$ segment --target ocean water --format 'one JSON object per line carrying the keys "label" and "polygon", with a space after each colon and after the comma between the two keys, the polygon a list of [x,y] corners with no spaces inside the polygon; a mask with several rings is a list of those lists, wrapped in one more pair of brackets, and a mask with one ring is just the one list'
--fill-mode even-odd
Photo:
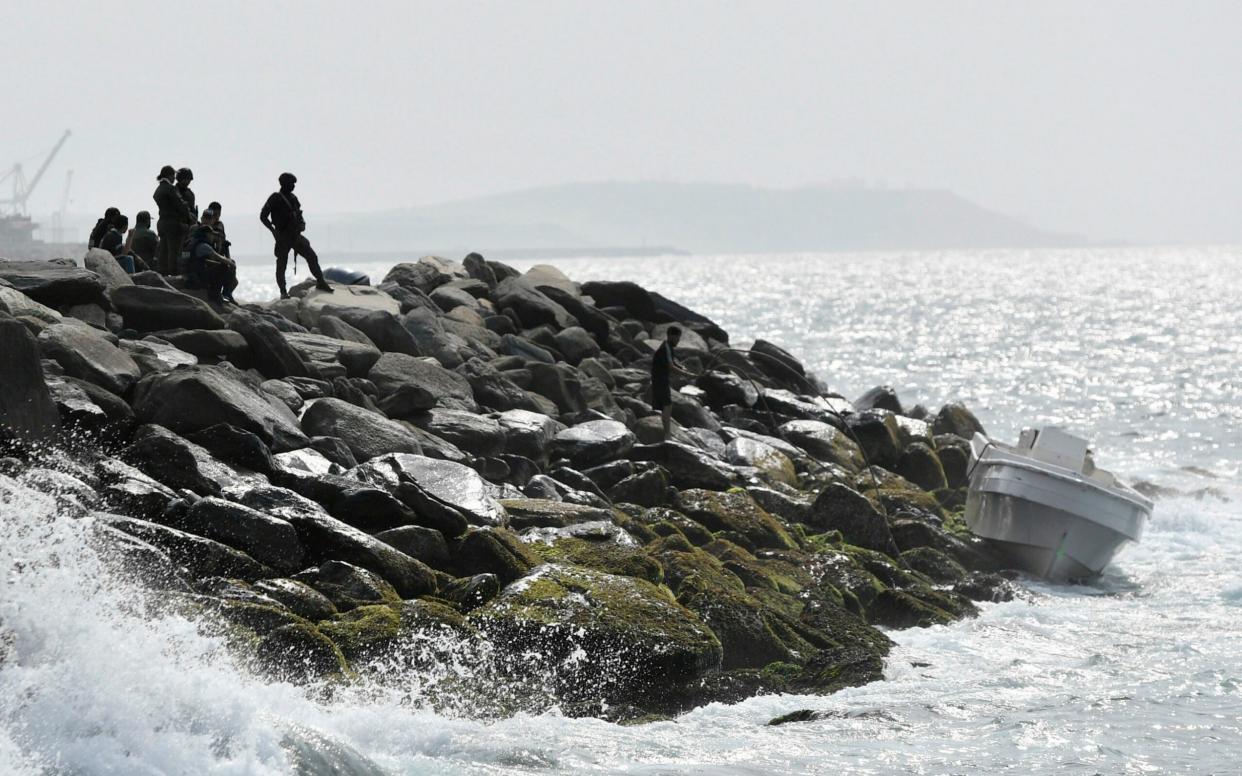
{"label": "ocean water", "polygon": [[[473,713],[486,698],[434,710],[428,677],[416,676],[346,693],[260,681],[182,618],[150,615],[139,591],[104,565],[91,549],[89,521],[64,520],[54,499],[17,485],[0,491],[0,774],[134,774],[368,773],[411,774],[748,774],[1237,773],[1242,727],[1242,505],[1237,468],[1242,457],[1242,332],[1236,322],[1242,252],[1235,249],[1124,249],[1063,251],[578,259],[557,262],[573,279],[633,279],[715,319],[741,344],[760,336],[789,348],[840,393],[852,398],[874,384],[892,384],[908,404],[964,400],[995,436],[1012,439],[1023,425],[1056,423],[1092,438],[1097,463],[1130,480],[1146,480],[1184,492],[1160,500],[1143,543],[1124,552],[1099,582],[1061,587],[1028,581],[1018,601],[984,606],[979,618],[941,627],[896,632],[885,681],[827,696],[772,696],[701,708],[672,721],[631,727],[546,713],[497,719]],[[243,267],[242,297],[273,294],[266,267]],[[768,727],[767,720],[800,708],[826,712],[815,722]],[[468,675],[473,666],[465,659],[450,669]],[[378,279],[387,267],[357,266]]]}

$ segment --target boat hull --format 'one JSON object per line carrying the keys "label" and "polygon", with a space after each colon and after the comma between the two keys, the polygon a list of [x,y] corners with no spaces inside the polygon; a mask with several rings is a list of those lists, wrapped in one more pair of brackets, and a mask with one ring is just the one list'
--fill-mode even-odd
{"label": "boat hull", "polygon": [[1150,513],[1150,506],[1095,485],[1089,481],[1053,471],[1042,471],[1026,462],[999,454],[978,461],[972,474],[964,516],[971,531],[993,543],[1019,570],[1056,582],[1084,580],[1098,576],[1126,544],[1139,541]]}

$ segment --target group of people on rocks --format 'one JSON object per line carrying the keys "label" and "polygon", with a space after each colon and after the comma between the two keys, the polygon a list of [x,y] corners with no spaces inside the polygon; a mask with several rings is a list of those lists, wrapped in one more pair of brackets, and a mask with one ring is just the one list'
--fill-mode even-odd
{"label": "group of people on rocks", "polygon": [[[108,208],[92,230],[87,247],[107,250],[129,274],[153,269],[166,276],[181,275],[188,286],[203,289],[212,304],[236,303],[232,293],[238,284],[236,269],[221,216],[222,205],[214,200],[200,213],[190,184],[195,176],[189,168],[174,169],[170,164],[160,170],[153,198],[157,206],[158,217],[153,231],[151,213],[145,210],[138,213],[131,230],[128,217],[114,207]],[[299,201],[293,191],[297,178],[289,172],[279,175],[280,188],[266,200],[259,218],[275,239],[276,275],[281,298],[288,298],[285,276],[290,252],[304,257],[319,290],[331,293],[332,289],[323,276],[316,253],[304,234],[306,224]]]}

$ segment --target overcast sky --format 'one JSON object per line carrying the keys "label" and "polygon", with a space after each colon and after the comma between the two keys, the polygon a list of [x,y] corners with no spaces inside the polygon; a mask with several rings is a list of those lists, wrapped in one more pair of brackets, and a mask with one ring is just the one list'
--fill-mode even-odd
{"label": "overcast sky", "polygon": [[48,149],[66,127],[74,133],[31,205],[40,214],[57,206],[67,169],[74,169],[71,211],[95,212],[115,203],[128,213],[150,206],[157,169],[166,163],[193,167],[200,201],[220,198],[228,212],[257,211],[281,170],[295,171],[307,212],[359,211],[429,203],[540,184],[597,180],[729,181],[784,188],[854,177],[896,186],[947,187],[979,203],[1051,229],[1139,241],[1242,242],[1242,2],[753,2],[226,2],[77,2],[6,0],[0,5],[0,77],[4,80],[0,167]]}

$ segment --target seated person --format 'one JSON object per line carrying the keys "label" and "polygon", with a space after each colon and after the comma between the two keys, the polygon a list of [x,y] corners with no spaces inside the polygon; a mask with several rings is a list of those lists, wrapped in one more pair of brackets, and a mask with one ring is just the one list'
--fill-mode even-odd
{"label": "seated person", "polygon": [[216,251],[217,235],[214,229],[217,213],[208,207],[203,213],[201,222],[191,230],[188,274],[197,285],[205,289],[210,302],[219,305],[226,301],[233,303],[232,291],[237,285],[235,262]]}
{"label": "seated person", "polygon": [[115,207],[109,207],[102,218],[98,219],[88,238],[88,248],[94,248],[101,247],[101,241],[111,227],[115,224],[116,220],[120,215],[119,209]]}
{"label": "seated person", "polygon": [[135,226],[128,234],[125,246],[125,252],[136,257],[135,263],[144,270],[155,265],[155,258],[158,247],[159,239],[158,235],[151,227],[151,214],[147,211],[141,211],[137,214]]}
{"label": "seated person", "polygon": [[116,259],[119,265],[129,274],[147,269],[146,263],[134,255],[128,248],[128,242],[123,236],[128,227],[128,217],[118,213],[98,243],[98,247],[111,253]]}

